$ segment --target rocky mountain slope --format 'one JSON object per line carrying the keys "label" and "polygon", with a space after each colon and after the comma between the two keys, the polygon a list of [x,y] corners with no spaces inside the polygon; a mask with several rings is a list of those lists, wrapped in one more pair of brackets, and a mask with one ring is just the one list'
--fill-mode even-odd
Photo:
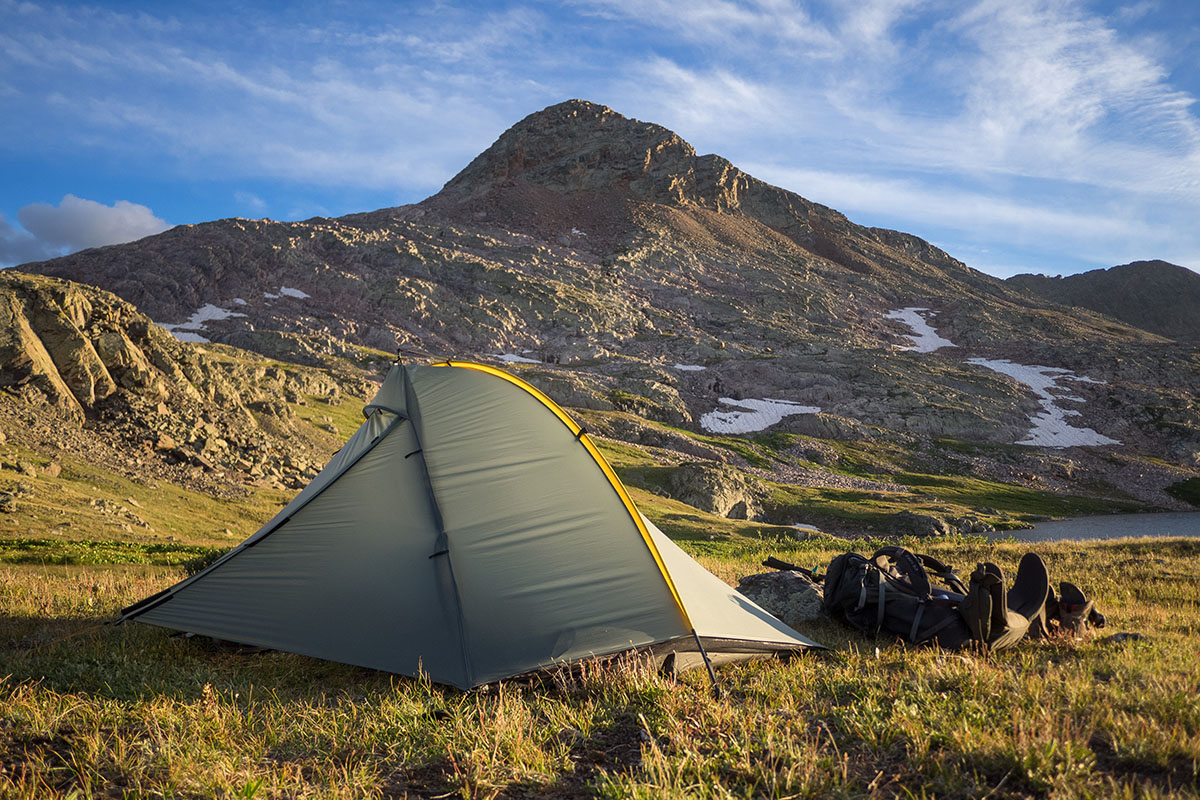
{"label": "rocky mountain slope", "polygon": [[[125,299],[184,339],[221,343],[297,364],[365,363],[398,349],[409,359],[456,357],[507,362],[567,406],[593,411],[613,437],[655,449],[666,468],[688,454],[710,460],[729,450],[706,443],[713,435],[783,433],[799,444],[766,454],[768,480],[811,480],[812,457],[846,443],[932,453],[921,469],[955,469],[992,480],[1067,491],[1074,485],[1171,508],[1164,487],[1194,473],[1200,461],[1200,356],[1196,349],[1095,311],[1063,308],[973,269],[912,235],[857,225],[838,212],[747,175],[719,156],[701,155],[672,131],[581,101],[568,101],[532,115],[513,126],[435,195],[415,205],[297,223],[235,219],[177,228],[135,243],[91,250],[20,269],[99,285]],[[624,414],[673,426],[687,435],[632,425]],[[921,325],[952,345],[935,349],[922,345]],[[878,471],[901,473],[913,464],[885,458]],[[1061,442],[1069,455],[1014,443]],[[849,476],[817,468],[832,485]],[[971,443],[966,457],[954,442]],[[739,455],[735,467],[755,466]]]}
{"label": "rocky mountain slope", "polygon": [[1200,274],[1180,266],[1157,260],[1138,262],[1061,277],[1027,274],[1012,276],[1006,283],[1054,303],[1086,308],[1165,337],[1191,343],[1200,342]]}
{"label": "rocky mountain slope", "polygon": [[290,402],[315,407],[338,407],[346,396],[363,396],[370,390],[359,377],[270,362],[263,357],[226,348],[202,352],[175,339],[127,303],[106,292],[62,280],[0,271],[0,487],[0,505],[34,494],[30,478],[56,478],[75,469],[99,469],[109,475],[139,482],[160,480],[221,497],[243,497],[255,487],[281,489],[301,487],[341,444],[341,432],[314,415],[311,423],[297,416]]}

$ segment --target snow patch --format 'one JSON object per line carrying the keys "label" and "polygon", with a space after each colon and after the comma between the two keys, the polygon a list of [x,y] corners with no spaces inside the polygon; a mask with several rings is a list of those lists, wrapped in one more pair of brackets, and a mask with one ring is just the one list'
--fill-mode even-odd
{"label": "snow patch", "polygon": [[1113,445],[1121,443],[1090,428],[1075,427],[1067,422],[1067,417],[1080,416],[1080,411],[1060,407],[1059,401],[1083,401],[1079,396],[1063,394],[1070,391],[1059,382],[1067,380],[1101,384],[1105,382],[1081,376],[1076,376],[1067,369],[1034,365],[1022,365],[1006,360],[971,358],[968,363],[978,365],[1006,375],[1028,386],[1038,398],[1043,411],[1033,416],[1031,420],[1033,426],[1025,438],[1015,444],[1060,448],[1079,446]]}
{"label": "snow patch", "polygon": [[702,371],[706,369],[706,367],[699,365],[689,365],[678,363],[676,363],[671,366],[674,369],[687,372]]}
{"label": "snow patch", "polygon": [[243,317],[247,315],[216,306],[212,304],[207,304],[194,313],[187,321],[180,323],[155,323],[169,332],[180,341],[191,342],[209,342],[209,339],[188,331],[196,331],[205,330],[207,322],[218,321],[234,317]]}
{"label": "snow patch", "polygon": [[170,330],[171,334],[178,340],[183,342],[200,343],[210,342],[211,340],[199,334],[193,332]]}
{"label": "snow patch", "polygon": [[571,232],[573,235],[586,237],[587,235],[586,233],[576,227],[571,228]]}
{"label": "snow patch", "polygon": [[536,359],[528,358],[521,355],[505,353],[492,353],[487,356],[509,363],[523,363],[536,364],[543,363]]}
{"label": "snow patch", "polygon": [[739,411],[714,410],[700,417],[700,426],[706,431],[725,434],[748,433],[763,430],[775,424],[788,415],[820,413],[821,408],[803,405],[794,402],[769,399],[748,399],[740,400],[719,397],[719,403],[744,409]]}
{"label": "snow patch", "polygon": [[913,330],[913,334],[908,337],[913,340],[913,344],[908,346],[901,346],[901,349],[924,353],[933,352],[944,347],[957,347],[954,343],[938,335],[935,329],[930,326],[927,319],[936,316],[937,312],[921,307],[908,307],[901,309],[889,311],[884,317],[902,322],[907,325]]}
{"label": "snow patch", "polygon": [[298,289],[281,286],[277,293],[263,292],[264,297],[268,299],[278,299],[285,296],[302,299],[310,298],[310,295]]}
{"label": "snow patch", "polygon": [[[1059,402],[1085,402],[1084,398],[1072,393],[1059,382],[1069,380],[1081,383],[1103,384],[1104,381],[1077,375],[1063,368],[1019,364],[1006,360],[971,358],[967,362],[1004,374],[1029,387],[1038,398],[1043,410],[1031,418],[1032,427],[1027,436],[1015,444],[1056,448],[1121,444],[1118,440],[1112,439],[1090,428],[1075,427],[1068,423],[1067,418],[1081,415],[1079,411],[1060,407]],[[886,313],[886,318],[903,322],[913,330],[913,345],[901,348],[918,352],[932,352],[943,347],[956,347],[954,343],[938,335],[927,321],[937,313],[921,307],[908,307]]]}
{"label": "snow patch", "polygon": [[242,306],[247,305],[247,301],[242,298],[234,298],[233,302],[237,305],[241,305]]}

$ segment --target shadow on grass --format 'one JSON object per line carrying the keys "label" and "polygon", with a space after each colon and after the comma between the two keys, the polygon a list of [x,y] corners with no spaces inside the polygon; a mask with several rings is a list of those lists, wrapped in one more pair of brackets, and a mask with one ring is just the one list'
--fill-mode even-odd
{"label": "shadow on grass", "polygon": [[[566,730],[559,737],[569,744],[569,771],[542,779],[529,778],[513,781],[499,788],[490,796],[504,800],[535,797],[560,800],[596,795],[596,783],[605,776],[636,776],[642,765],[642,746],[645,741],[643,729],[637,719],[635,707],[615,708],[611,721],[593,728],[587,737],[576,731]],[[393,772],[383,783],[380,794],[386,798],[442,797],[471,792],[472,779],[462,771],[456,759],[448,755],[415,765],[407,765]]]}
{"label": "shadow on grass", "polygon": [[343,691],[355,694],[385,690],[396,680],[410,680],[380,671],[202,637],[186,637],[164,629],[135,624],[113,625],[114,617],[76,616],[64,617],[0,616],[0,677],[6,676],[9,684],[33,682],[59,693],[84,693],[111,700],[128,701],[154,696],[189,702],[200,698],[206,685],[227,691],[245,692],[254,687],[284,697],[311,699]]}

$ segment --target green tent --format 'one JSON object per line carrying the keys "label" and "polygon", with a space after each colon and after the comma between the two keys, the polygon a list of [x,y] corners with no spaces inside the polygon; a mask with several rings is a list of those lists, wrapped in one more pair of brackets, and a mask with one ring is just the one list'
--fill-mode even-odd
{"label": "green tent", "polygon": [[673,662],[679,670],[703,664],[702,652],[718,663],[818,647],[703,569],[640,514],[612,470],[581,427],[535,387],[492,367],[462,361],[432,366],[394,366],[365,412],[365,423],[306,488],[266,525],[203,571],[124,610],[123,619],[408,675],[426,674],[436,682],[467,688],[554,665],[636,649]]}

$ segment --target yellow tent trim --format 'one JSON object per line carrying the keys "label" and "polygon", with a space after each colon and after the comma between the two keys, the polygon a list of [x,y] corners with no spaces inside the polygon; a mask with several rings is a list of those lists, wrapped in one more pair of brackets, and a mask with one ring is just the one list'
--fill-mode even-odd
{"label": "yellow tent trim", "polygon": [[686,608],[658,550],[636,507],[616,474],[582,427],[576,422],[554,401],[534,386],[502,370],[486,365],[470,362],[448,360],[432,365],[466,368],[490,374],[503,379],[532,395],[556,415],[580,441],[601,469],[620,498],[649,550],[689,628],[694,629]]}

